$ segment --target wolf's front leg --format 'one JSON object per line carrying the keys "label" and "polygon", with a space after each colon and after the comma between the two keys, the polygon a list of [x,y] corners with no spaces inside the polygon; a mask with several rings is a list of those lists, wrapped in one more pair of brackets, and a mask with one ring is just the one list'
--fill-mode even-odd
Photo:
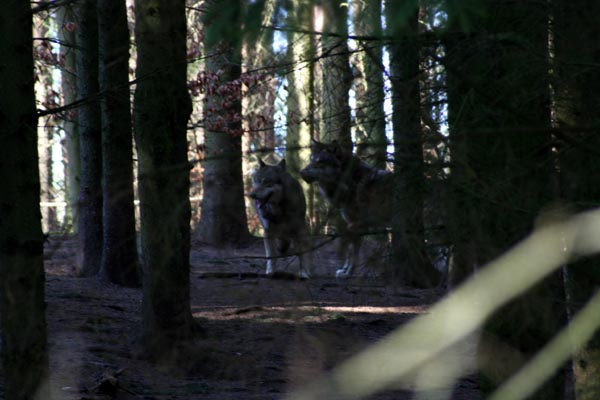
{"label": "wolf's front leg", "polygon": [[297,241],[301,244],[298,246],[297,250],[299,254],[299,278],[309,279],[313,274],[313,250],[310,241],[303,237]]}
{"label": "wolf's front leg", "polygon": [[299,257],[299,271],[298,276],[303,279],[307,279],[311,278],[312,274],[310,269],[307,263],[307,258],[305,254],[300,254]]}
{"label": "wolf's front leg", "polygon": [[336,272],[336,278],[341,279],[346,279],[352,276],[355,268],[359,261],[359,256],[361,244],[361,236],[353,236],[350,240],[348,245],[345,249],[345,262],[342,268],[338,269]]}
{"label": "wolf's front leg", "polygon": [[266,275],[271,275],[274,273],[276,265],[276,260],[274,251],[275,247],[275,239],[265,234],[264,239],[265,255],[267,259],[266,266]]}

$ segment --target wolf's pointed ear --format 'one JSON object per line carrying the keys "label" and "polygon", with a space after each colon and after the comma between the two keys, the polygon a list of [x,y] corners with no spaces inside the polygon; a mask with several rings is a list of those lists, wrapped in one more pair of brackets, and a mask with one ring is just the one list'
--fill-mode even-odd
{"label": "wolf's pointed ear", "polygon": [[257,157],[258,161],[260,167],[264,167],[266,165],[262,159],[263,158]]}
{"label": "wolf's pointed ear", "polygon": [[287,169],[286,168],[286,161],[284,157],[278,164],[279,167],[283,170]]}

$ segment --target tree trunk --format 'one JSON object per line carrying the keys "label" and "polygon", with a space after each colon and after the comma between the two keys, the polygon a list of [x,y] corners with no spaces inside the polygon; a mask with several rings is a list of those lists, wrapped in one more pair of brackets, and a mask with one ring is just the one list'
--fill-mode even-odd
{"label": "tree trunk", "polygon": [[103,249],[101,271],[112,283],[133,287],[139,283],[134,208],[132,152],[132,130],[129,89],[129,35],[125,0],[98,0],[99,54],[99,84],[103,94],[101,98],[102,126],[103,210]]}
{"label": "tree trunk", "polygon": [[[244,185],[246,189],[252,187],[252,171],[259,166],[256,157],[250,155],[253,153],[259,157],[263,157],[267,152],[272,152],[275,146],[275,100],[276,96],[275,59],[273,50],[274,30],[269,27],[274,25],[277,9],[276,0],[266,0],[261,21],[261,28],[255,40],[247,38],[244,42],[243,57],[244,61],[242,73],[249,83],[242,88],[243,92],[242,110],[244,135],[242,137],[243,169]],[[245,203],[250,230],[254,231],[259,228],[260,223],[251,199],[247,196]]]}
{"label": "tree trunk", "polygon": [[100,270],[102,255],[103,230],[102,223],[102,190],[101,186],[102,172],[101,137],[101,124],[100,107],[98,99],[99,88],[98,81],[98,42],[96,0],[84,0],[75,7],[77,23],[76,38],[78,49],[76,54],[77,70],[77,99],[85,101],[78,111],[78,118],[80,141],[80,154],[81,174],[79,203],[80,207],[79,228],[79,268],[81,276],[92,276],[98,274]]}
{"label": "tree trunk", "polygon": [[[471,85],[463,71],[465,66],[469,66],[473,55],[468,47],[476,44],[468,42],[468,34],[462,34],[460,26],[451,26],[452,31],[456,32],[453,38],[445,41],[446,58],[445,63],[447,74],[448,96],[448,119],[451,139],[449,143],[452,165],[449,181],[449,191],[450,200],[447,205],[446,222],[453,247],[453,260],[449,267],[447,280],[449,289],[457,287],[466,280],[474,273],[477,266],[476,239],[480,237],[476,214],[478,213],[477,198],[472,191],[472,174],[470,169],[468,151],[471,138],[467,138],[466,132],[472,129],[476,129],[479,119],[478,115],[485,112],[485,107],[472,98]],[[453,17],[451,9],[449,15],[451,22]],[[461,113],[464,106],[466,110],[466,114]],[[477,109],[480,104],[482,110]]]}
{"label": "tree trunk", "polygon": [[[600,206],[600,183],[595,171],[600,167],[600,159],[597,153],[600,143],[599,133],[600,81],[596,65],[600,50],[599,33],[595,16],[600,12],[600,5],[597,1],[585,0],[576,1],[558,0],[554,4],[555,79],[553,83],[556,93],[556,121],[559,128],[570,128],[559,132],[559,138],[561,142],[559,157],[561,194],[576,212]],[[600,398],[600,390],[597,373],[600,369],[600,334],[596,333],[592,340],[576,352],[573,360],[576,400],[588,400]],[[600,283],[600,257],[590,257],[568,266],[567,290],[568,294],[570,315],[575,315],[597,290]]]}
{"label": "tree trunk", "polygon": [[287,56],[290,66],[287,76],[288,81],[287,108],[286,157],[286,168],[302,185],[312,222],[315,213],[313,187],[300,178],[299,171],[309,163],[311,138],[315,137],[314,116],[315,111],[314,102],[314,80],[315,36],[306,32],[314,30],[314,4],[312,0],[301,3],[295,2],[289,2],[288,13],[288,24],[292,29],[287,33],[288,45],[288,52]]}
{"label": "tree trunk", "polygon": [[[470,21],[468,34],[458,28],[450,35],[459,38],[447,48],[450,135],[458,151],[452,151],[453,172],[455,185],[461,185],[460,197],[454,198],[456,210],[469,210],[454,221],[461,238],[472,253],[457,260],[469,259],[478,267],[503,253],[530,232],[539,213],[554,198],[549,128],[550,124],[548,66],[548,7],[546,3],[526,2],[509,3],[494,0],[486,2],[481,14]],[[499,310],[486,324],[483,331],[519,353],[527,361],[560,329],[564,321],[564,300],[561,275],[555,273],[520,297]],[[497,356],[498,349],[487,347],[488,341],[482,341],[478,355],[483,373],[481,386],[485,394],[491,392],[521,365],[504,364]],[[563,399],[564,377],[558,373],[530,398],[535,399]]]}
{"label": "tree trunk", "polygon": [[[77,233],[79,210],[80,176],[80,146],[78,128],[75,109],[66,112],[62,123],[62,127],[65,135],[67,154],[65,166],[67,201],[67,220],[71,226],[70,231]],[[64,5],[58,9],[57,19],[59,40],[61,41],[60,50],[60,57],[64,64],[61,70],[61,84],[63,105],[72,104],[76,99],[76,52],[75,48],[76,40],[74,30],[75,22],[72,5]]]}
{"label": "tree trunk", "polygon": [[389,32],[394,38],[390,46],[390,79],[392,87],[392,97],[394,140],[394,171],[395,177],[392,225],[393,229],[392,243],[396,272],[403,283],[423,287],[431,287],[439,284],[440,274],[433,266],[426,253],[424,235],[423,207],[425,187],[425,181],[423,171],[423,149],[420,119],[419,70],[419,52],[417,40],[418,30],[418,1],[413,1],[411,16],[403,20],[399,17],[405,14],[406,3],[399,9],[400,3],[387,1],[386,6],[386,19]]}
{"label": "tree trunk", "polygon": [[[43,123],[41,127],[38,127],[38,147],[41,194],[42,220],[42,227],[44,232],[56,232],[58,229],[57,210],[53,202],[55,200],[54,185],[53,163],[52,146],[54,138],[54,128],[51,120],[48,117]],[[46,88],[52,89],[52,78],[48,79],[44,79]],[[47,78],[51,72],[46,70],[43,74]],[[45,99],[41,101],[47,104]],[[41,92],[35,91],[39,94]]]}
{"label": "tree trunk", "polygon": [[0,202],[2,213],[0,220],[0,304],[4,397],[12,400],[49,399],[48,372],[49,368],[45,314],[43,252],[44,239],[41,228],[40,193],[36,130],[37,122],[34,89],[31,6],[29,1],[11,0],[5,4],[0,31],[0,50],[4,55],[2,73],[0,77],[0,99],[2,143],[0,147],[0,175],[3,187]]}
{"label": "tree trunk", "polygon": [[258,81],[249,85],[244,95],[244,118],[246,135],[244,135],[243,140],[247,139],[250,146],[255,149],[273,149],[275,141],[274,123],[276,90],[274,77],[275,59],[273,51],[274,30],[268,27],[273,26],[277,7],[274,0],[266,0],[263,13],[261,28],[256,41],[251,43],[245,42],[244,49],[245,68],[243,72],[250,78],[256,78]]}
{"label": "tree trunk", "polygon": [[387,152],[387,139],[385,129],[386,125],[384,107],[383,52],[382,39],[381,13],[382,5],[382,0],[353,1],[353,16],[356,35],[366,39],[359,41],[359,51],[356,55],[356,65],[359,76],[355,81],[356,107],[355,111],[356,117],[355,137],[358,146],[357,154],[369,164],[381,169],[386,168]]}
{"label": "tree trunk", "polygon": [[[52,146],[54,131],[54,125],[51,120],[51,117],[45,117],[44,121],[38,128],[38,146],[42,212],[42,228],[44,232],[57,231],[57,218],[56,207],[51,204],[54,199],[53,176],[53,165]],[[41,104],[43,109],[47,109],[52,108],[54,102],[52,68],[50,65],[43,63],[38,63],[35,71],[37,78],[35,86],[35,90],[37,101]],[[51,53],[49,42],[45,40],[40,40],[47,37],[51,23],[49,19],[43,19],[38,15],[34,15],[34,28],[35,46],[34,50],[38,56]]]}
{"label": "tree trunk", "polygon": [[336,140],[344,147],[351,149],[352,145],[350,129],[351,119],[349,101],[349,91],[352,84],[353,78],[349,63],[349,53],[347,41],[348,32],[347,25],[348,10],[347,3],[340,0],[322,2],[323,14],[322,59],[322,79],[323,89],[320,141],[329,142]]}
{"label": "tree trunk", "polygon": [[187,158],[186,129],[192,106],[186,83],[186,34],[185,1],[160,0],[155,3],[139,0],[135,3],[137,59],[136,77],[138,81],[134,99],[135,133],[138,158],[143,280],[143,324],[142,335],[145,346],[156,354],[171,350],[177,343],[191,338],[193,324],[190,305],[189,257],[190,237],[189,165]]}
{"label": "tree trunk", "polygon": [[[241,5],[238,0],[230,0],[226,2],[210,1],[207,5],[209,16],[216,12],[213,7],[227,7],[236,11],[229,14],[229,21],[218,21],[230,24],[231,32],[221,32],[219,41],[213,35],[204,33],[207,40],[205,44],[206,53],[210,55],[205,62],[208,86],[204,100],[205,120],[205,152],[203,186],[204,189],[198,233],[201,240],[220,246],[237,246],[251,237],[248,231],[244,199],[241,153],[241,84],[239,80],[241,71],[241,46],[240,37],[241,21],[240,17]],[[205,29],[211,26],[216,29],[210,20],[205,20]]]}

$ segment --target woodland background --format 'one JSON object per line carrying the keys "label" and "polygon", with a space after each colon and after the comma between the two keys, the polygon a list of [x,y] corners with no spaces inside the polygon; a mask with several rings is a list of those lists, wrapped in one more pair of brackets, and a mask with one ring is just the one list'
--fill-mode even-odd
{"label": "woodland background", "polygon": [[[591,0],[473,0],[463,1],[407,0],[297,1],[293,0],[147,1],[73,0],[34,2],[9,0],[0,16],[0,50],[2,54],[0,89],[0,236],[2,356],[6,399],[47,398],[48,358],[45,309],[44,244],[48,237],[74,237],[77,241],[76,275],[100,279],[119,286],[143,288],[138,341],[148,354],[161,355],[195,338],[200,324],[190,309],[190,250],[193,244],[231,250],[250,244],[261,229],[246,196],[256,158],[285,159],[293,176],[309,161],[311,137],[325,143],[336,140],[372,165],[395,173],[394,205],[388,257],[397,288],[433,265],[443,271],[450,300],[471,277],[486,276],[484,267],[538,228],[563,235],[523,262],[512,276],[482,288],[482,305],[500,290],[519,286],[476,326],[485,333],[478,347],[481,393],[492,394],[586,308],[600,281],[600,272],[592,228],[571,231],[567,216],[595,208],[600,198],[599,171],[600,29],[595,21],[600,5]],[[598,399],[599,341],[593,325],[588,335],[539,380],[532,399]],[[335,215],[312,186],[304,185],[311,231],[316,237],[339,235]],[[530,281],[517,274],[547,260],[554,267]],[[451,324],[468,326],[460,313]],[[425,357],[414,365],[428,366]],[[496,364],[498,354],[508,358]]]}

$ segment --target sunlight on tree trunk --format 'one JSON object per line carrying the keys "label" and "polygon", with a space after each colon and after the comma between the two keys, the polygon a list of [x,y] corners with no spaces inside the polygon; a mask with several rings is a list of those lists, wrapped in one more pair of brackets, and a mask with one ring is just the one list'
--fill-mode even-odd
{"label": "sunlight on tree trunk", "polygon": [[[52,232],[57,231],[57,209],[52,203],[55,198],[54,183],[52,146],[54,138],[54,120],[50,117],[46,115],[38,128],[38,147],[42,212],[42,228],[44,232]],[[54,107],[54,97],[52,69],[50,65],[39,63],[36,69],[37,78],[35,88],[36,98],[42,109],[46,110]],[[40,55],[51,52],[49,42],[45,40],[49,35],[51,21],[50,18],[43,19],[38,16],[34,16],[34,23],[35,51]]]}
{"label": "sunlight on tree trunk", "polygon": [[353,18],[356,36],[366,38],[358,41],[358,52],[355,56],[356,66],[358,74],[355,84],[356,106],[355,112],[356,116],[356,124],[354,128],[357,145],[357,154],[365,161],[371,165],[381,169],[386,168],[387,150],[386,125],[384,107],[384,83],[383,76],[384,72],[383,59],[383,45],[381,20],[382,14],[382,0],[367,0],[365,1],[353,1]]}
{"label": "sunlight on tree trunk", "polygon": [[313,114],[315,113],[314,100],[314,86],[315,72],[314,65],[316,36],[308,32],[314,30],[314,1],[308,1],[304,2],[290,2],[288,10],[288,25],[290,29],[287,34],[288,47],[287,56],[290,66],[287,76],[288,82],[287,111],[286,152],[286,169],[301,183],[308,206],[308,211],[311,221],[314,222],[314,194],[311,186],[301,179],[298,172],[309,163],[311,138],[315,137],[315,131]]}
{"label": "sunlight on tree trunk", "polygon": [[349,103],[349,92],[353,78],[349,63],[349,51],[347,42],[348,30],[347,25],[348,3],[339,0],[322,2],[323,16],[323,26],[321,62],[322,68],[322,105],[321,118],[320,141],[327,143],[336,140],[343,146],[349,149],[352,145],[350,131],[351,117]]}
{"label": "sunlight on tree trunk", "polygon": [[[274,72],[276,67],[273,47],[274,41],[274,31],[272,27],[274,23],[276,0],[267,0],[264,7],[261,26],[262,27],[255,42],[244,42],[244,60],[242,73],[247,76],[250,85],[244,85],[243,102],[244,129],[245,133],[243,140],[248,141],[247,147],[255,150],[262,149],[271,149],[275,146],[274,127],[275,101],[276,94],[275,89]],[[252,78],[257,79],[254,84]]]}
{"label": "sunlight on tree trunk", "polygon": [[[65,137],[67,153],[65,162],[67,211],[66,220],[70,226],[68,230],[77,233],[79,210],[80,172],[80,148],[78,128],[75,109],[66,112],[62,124]],[[62,106],[73,103],[76,99],[76,41],[74,30],[75,24],[72,6],[64,5],[57,10],[57,20],[59,39],[61,41],[60,56],[64,63],[61,73]]]}
{"label": "sunlight on tree trunk", "polygon": [[[275,76],[276,61],[273,48],[274,40],[274,31],[272,27],[274,24],[276,8],[276,0],[266,0],[264,7],[260,31],[256,40],[249,41],[247,38],[244,42],[242,72],[248,84],[242,86],[242,104],[243,126],[244,133],[242,137],[242,163],[245,192],[250,192],[252,184],[252,171],[258,167],[257,157],[263,157],[272,152],[275,146],[275,118],[276,81]],[[260,227],[260,223],[254,207],[250,198],[246,196],[245,200],[247,215],[251,232],[257,231]]]}
{"label": "sunlight on tree trunk", "polygon": [[194,3],[187,2],[188,7],[186,11],[187,15],[187,41],[188,61],[187,76],[192,102],[192,110],[188,126],[189,156],[194,164],[190,174],[190,195],[192,218],[192,229],[195,230],[199,220],[201,199],[203,190],[202,185],[202,165],[200,161],[202,157],[204,136],[202,127],[203,121],[203,97],[198,82],[205,68],[203,41],[203,33],[202,22],[203,14],[200,7],[204,0],[198,0]]}

